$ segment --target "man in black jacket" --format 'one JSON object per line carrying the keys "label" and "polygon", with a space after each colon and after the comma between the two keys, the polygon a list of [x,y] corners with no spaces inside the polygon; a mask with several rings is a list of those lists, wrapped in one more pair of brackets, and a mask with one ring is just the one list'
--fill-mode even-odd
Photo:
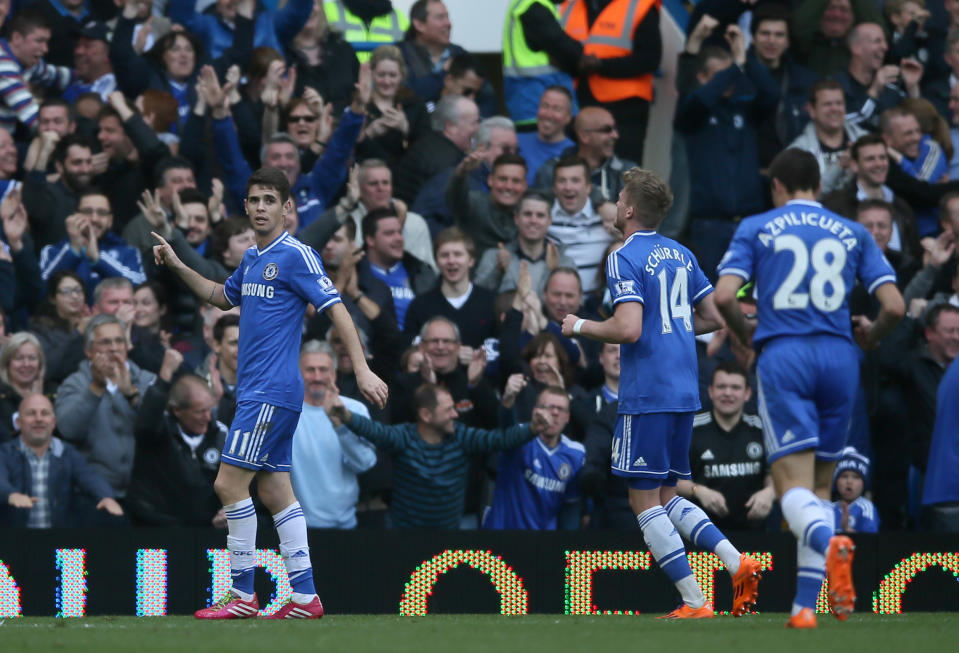
{"label": "man in black jacket", "polygon": [[167,349],[158,377],[145,393],[135,424],[136,447],[131,485],[128,494],[128,508],[134,524],[146,526],[208,526],[225,527],[226,519],[213,487],[228,427],[212,419],[213,396],[208,386],[200,377],[190,374],[183,375],[171,385],[172,376],[182,362],[182,355],[174,349]]}

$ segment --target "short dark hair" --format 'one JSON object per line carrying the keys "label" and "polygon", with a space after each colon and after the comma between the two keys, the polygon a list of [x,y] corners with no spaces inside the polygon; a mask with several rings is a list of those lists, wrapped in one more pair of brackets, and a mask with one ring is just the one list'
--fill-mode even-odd
{"label": "short dark hair", "polygon": [[71,147],[77,146],[84,147],[93,151],[93,146],[89,138],[82,134],[73,133],[65,136],[57,142],[57,144],[52,155],[53,161],[62,165],[67,157],[68,152]]}
{"label": "short dark hair", "polygon": [[870,133],[862,136],[853,143],[850,150],[850,154],[853,161],[858,161],[858,155],[861,148],[869,146],[881,145],[885,148],[886,145],[884,140],[881,135],[874,133]]}
{"label": "short dark hair", "polygon": [[[551,204],[551,200],[542,192],[535,190],[527,190],[520,199],[514,208],[514,212],[519,212],[524,202],[529,201],[538,201],[544,203],[549,207]],[[547,212],[549,213],[549,208],[547,208]]]}
{"label": "short dark hair", "polygon": [[505,165],[517,165],[523,167],[524,170],[528,170],[528,166],[524,157],[516,153],[509,152],[498,155],[494,160],[490,169],[494,171],[499,167]]}
{"label": "short dark hair", "polygon": [[751,33],[754,38],[759,27],[762,22],[786,22],[787,37],[791,37],[791,13],[788,8],[777,2],[767,4],[762,4],[753,11],[750,26]]}
{"label": "short dark hair", "polygon": [[949,303],[941,303],[933,306],[926,311],[924,318],[924,324],[925,328],[934,330],[937,326],[941,315],[944,313],[948,313],[959,314],[959,308]]}
{"label": "short dark hair", "polygon": [[225,334],[226,329],[234,326],[239,327],[240,319],[238,315],[232,313],[221,316],[214,324],[212,334],[214,341],[221,342]]}
{"label": "short dark hair", "polygon": [[346,231],[346,234],[349,241],[355,241],[356,236],[357,232],[357,226],[355,220],[351,218],[345,220],[342,226]]}
{"label": "short dark hair", "polygon": [[29,6],[16,13],[7,24],[7,32],[11,37],[15,32],[25,37],[40,28],[51,29],[49,22],[44,14],[33,6]]}
{"label": "short dark hair", "polygon": [[247,196],[253,186],[259,186],[277,191],[279,193],[281,202],[284,203],[290,199],[291,195],[291,190],[289,181],[286,175],[282,170],[272,167],[261,167],[253,173],[247,181],[246,192]]}
{"label": "short dark hair", "polygon": [[450,394],[449,390],[439,385],[428,383],[422,383],[415,391],[413,397],[413,409],[418,419],[420,410],[424,408],[431,412],[435,411],[438,404],[438,397],[440,393]]}
{"label": "short dark hair", "polygon": [[547,385],[542,388],[536,397],[537,401],[544,395],[562,396],[562,397],[566,398],[568,405],[570,402],[570,396],[566,389],[558,385]]}
{"label": "short dark hair", "polygon": [[417,35],[417,31],[413,23],[414,19],[422,22],[426,20],[428,15],[428,8],[431,3],[442,2],[442,0],[417,0],[410,8],[408,13],[409,19],[409,26],[405,35],[405,40],[414,41]]}
{"label": "short dark hair", "polygon": [[745,380],[747,388],[749,385],[749,375],[747,370],[735,360],[730,360],[722,361],[714,370],[711,377],[711,384],[715,382],[715,378],[718,373],[721,372],[731,375],[739,375]]}
{"label": "short dark hair", "polygon": [[214,227],[212,237],[212,255],[218,260],[222,260],[222,254],[228,249],[230,238],[252,229],[252,225],[247,217],[231,216],[221,222]]}
{"label": "short dark hair", "polygon": [[729,50],[722,47],[709,45],[702,48],[697,60],[697,72],[704,74],[708,72],[708,62],[713,59],[724,61],[728,61],[732,60],[732,55]]}
{"label": "short dark hair", "polygon": [[959,197],[959,191],[951,191],[942,196],[939,203],[940,217],[940,223],[945,219],[949,203],[953,200]]}
{"label": "short dark hair", "polygon": [[447,74],[454,78],[461,78],[470,71],[474,72],[478,77],[485,78],[485,74],[479,61],[475,56],[468,52],[461,52],[451,58],[449,68]]}
{"label": "short dark hair", "polygon": [[194,166],[189,160],[181,156],[169,156],[161,159],[156,165],[154,172],[154,189],[165,184],[165,176],[168,171],[174,169],[188,169],[194,172]]}
{"label": "short dark hair", "polygon": [[390,218],[398,218],[397,211],[391,206],[373,210],[367,213],[363,218],[361,222],[361,231],[364,241],[368,237],[375,237],[378,227],[378,223],[382,220]]}
{"label": "short dark hair", "polygon": [[567,274],[575,277],[579,284],[581,293],[582,291],[582,281],[581,276],[576,268],[567,266],[558,266],[551,270],[547,276],[544,285],[543,284],[544,290],[548,288],[552,278],[560,274]]}
{"label": "short dark hair", "polygon": [[443,230],[434,238],[433,245],[434,257],[439,250],[441,246],[449,243],[462,242],[466,249],[470,257],[475,259],[476,255],[475,244],[473,240],[468,234],[458,227],[450,227]]}
{"label": "short dark hair", "polygon": [[887,211],[890,217],[890,220],[894,220],[895,213],[895,209],[892,204],[884,200],[873,198],[868,198],[858,203],[856,207],[856,213],[855,217],[858,221],[859,216],[866,211],[879,209]]}
{"label": "short dark hair", "polygon": [[66,101],[61,97],[51,97],[46,99],[40,104],[39,109],[40,110],[51,107],[61,107],[67,110],[69,120],[73,121],[75,117],[74,111],[72,105]]}
{"label": "short dark hair", "polygon": [[563,168],[582,166],[584,170],[586,180],[590,182],[590,167],[588,162],[583,158],[574,154],[562,156],[558,159],[554,167],[553,174],[553,180],[555,183],[556,177],[556,171]]}
{"label": "short dark hair", "polygon": [[542,95],[550,91],[559,93],[564,95],[568,100],[572,107],[573,101],[573,95],[569,88],[565,86],[558,84],[554,84],[547,87],[541,94],[540,98],[542,98]]}
{"label": "short dark hair", "polygon": [[793,193],[800,191],[818,191],[820,184],[820,173],[818,163],[814,155],[807,151],[792,147],[778,154],[771,163],[768,170],[769,178],[779,180],[788,192]]}
{"label": "short dark hair", "polygon": [[815,106],[817,102],[817,95],[821,92],[827,90],[831,90],[843,92],[843,88],[837,81],[829,79],[825,79],[817,81],[810,86],[808,94],[808,101],[811,105]]}
{"label": "short dark hair", "polygon": [[94,186],[90,186],[77,193],[76,198],[78,207],[83,198],[90,196],[101,196],[106,198],[112,210],[112,201],[109,194],[99,187]]}
{"label": "short dark hair", "polygon": [[208,201],[206,195],[201,191],[195,188],[186,187],[179,191],[179,197],[182,204],[202,204],[206,207]]}

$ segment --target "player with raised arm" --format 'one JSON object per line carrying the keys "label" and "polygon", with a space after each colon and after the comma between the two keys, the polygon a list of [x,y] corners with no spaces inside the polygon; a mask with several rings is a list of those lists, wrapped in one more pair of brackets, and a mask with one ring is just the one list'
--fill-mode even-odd
{"label": "player with raised arm", "polygon": [[209,608],[194,613],[200,619],[238,619],[256,617],[259,607],[253,585],[255,566],[256,516],[249,489],[255,477],[259,497],[272,514],[293,592],[292,599],[271,617],[279,619],[320,618],[324,610],[314,588],[304,514],[293,492],[289,475],[292,443],[303,402],[303,382],[298,365],[302,321],[308,304],[328,312],[351,357],[359,388],[369,400],[383,408],[387,398],[387,386],[369,369],[355,328],[316,252],[285,231],[285,215],[296,210],[286,175],[277,168],[261,168],[249,177],[244,205],[255,234],[256,246],[247,250],[239,267],[224,284],[215,283],[192,270],[177,257],[169,243],[155,232],[154,260],[172,269],[198,297],[223,310],[241,306],[237,383],[237,409],[221,455],[221,463],[214,485],[227,517],[232,589]]}
{"label": "player with raised arm", "polygon": [[[752,341],[758,352],[757,375],[760,416],[763,420],[766,452],[783,515],[798,540],[797,590],[787,628],[816,628],[815,606],[825,570],[828,578],[830,608],[839,620],[845,620],[854,609],[855,597],[851,571],[854,548],[851,538],[833,533],[832,514],[826,511],[834,468],[845,446],[859,374],[859,360],[853,337],[865,348],[874,347],[900,320],[905,310],[894,272],[865,228],[823,208],[816,200],[820,187],[819,167],[813,154],[792,148],[780,153],[769,166],[775,209],[746,219],[740,224],[718,269],[716,303],[732,332],[743,344]],[[848,298],[857,278],[881,303],[875,323],[862,316],[850,317]],[[758,324],[753,335],[737,304],[737,292],[744,283],[756,279]]]}
{"label": "player with raised arm", "polygon": [[618,416],[612,447],[612,473],[627,478],[630,500],[650,552],[678,589],[684,602],[665,618],[710,618],[715,615],[690,569],[681,536],[719,556],[732,576],[734,592],[733,616],[742,616],[756,603],[761,566],[755,559],[737,550],[697,505],[675,494],[677,479],[691,479],[689,455],[694,414],[700,407],[695,334],[714,331],[724,324],[713,301],[712,287],[689,249],[655,232],[672,204],[672,193],[661,178],[649,171],[634,167],[623,174],[624,186],[618,198],[616,226],[626,237],[626,243],[608,256],[606,264],[607,283],[615,307],[613,316],[602,322],[583,320],[570,313],[562,324],[566,337],[579,336],[622,345]]}

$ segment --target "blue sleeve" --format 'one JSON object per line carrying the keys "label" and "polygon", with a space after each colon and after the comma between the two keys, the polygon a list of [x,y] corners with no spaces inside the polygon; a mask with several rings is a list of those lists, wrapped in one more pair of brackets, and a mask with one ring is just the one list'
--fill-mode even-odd
{"label": "blue sleeve", "polygon": [[748,282],[753,277],[755,270],[755,259],[752,245],[753,241],[752,231],[745,223],[741,223],[737,229],[727,250],[717,267],[717,277],[728,275],[738,276]]}
{"label": "blue sleeve", "polygon": [[283,8],[275,12],[273,21],[276,40],[282,44],[292,40],[303,27],[310,17],[314,3],[310,0],[290,0]]}
{"label": "blue sleeve", "polygon": [[867,230],[859,224],[855,224],[857,237],[862,249],[862,254],[857,272],[857,276],[871,295],[877,288],[886,283],[891,283],[895,284],[897,280],[895,272]]}
{"label": "blue sleeve", "polygon": [[606,273],[608,289],[614,306],[619,303],[633,301],[644,304],[644,279],[642,274],[636,274],[632,264],[620,249],[610,254],[607,259],[607,268]]}
{"label": "blue sleeve", "polygon": [[693,263],[693,269],[690,275],[689,283],[690,283],[691,304],[696,305],[704,298],[714,290],[712,285],[709,281],[695,256],[692,252],[686,251]]}
{"label": "blue sleeve", "polygon": [[299,252],[291,255],[293,263],[289,282],[297,294],[313,304],[318,312],[322,312],[334,304],[342,301],[332,281],[326,274],[316,252],[309,246],[291,239],[288,243]]}
{"label": "blue sleeve", "polygon": [[195,12],[195,0],[169,0],[167,6],[167,14],[170,19],[171,23],[178,23],[184,26],[188,30],[198,36],[200,36],[199,32],[194,24],[200,15]]}
{"label": "blue sleeve", "polygon": [[99,258],[92,268],[98,272],[102,278],[115,277],[122,277],[127,279],[135,286],[147,281],[143,268],[140,251],[131,247],[124,247],[100,252]]}
{"label": "blue sleeve", "polygon": [[[329,144],[322,156],[314,166],[310,174],[310,189],[312,197],[318,199],[324,209],[334,196],[346,178],[348,162],[354,146],[360,135],[365,116],[361,114],[357,114],[348,109],[344,113],[339,124],[330,139]],[[304,223],[301,228],[308,225]]]}
{"label": "blue sleeve", "polygon": [[220,120],[212,119],[212,128],[214,144],[214,150],[217,161],[223,170],[226,186],[236,202],[238,206],[242,206],[246,191],[246,183],[252,173],[249,164],[243,156],[235,126],[231,116]]}
{"label": "blue sleeve", "polygon": [[61,269],[77,270],[82,260],[81,256],[72,250],[68,240],[58,245],[46,245],[41,250],[39,263],[43,280],[47,281],[53,273]]}
{"label": "blue sleeve", "polygon": [[241,302],[242,291],[243,271],[246,261],[245,255],[244,258],[236,269],[224,283],[223,291],[226,298],[233,306],[239,306]]}

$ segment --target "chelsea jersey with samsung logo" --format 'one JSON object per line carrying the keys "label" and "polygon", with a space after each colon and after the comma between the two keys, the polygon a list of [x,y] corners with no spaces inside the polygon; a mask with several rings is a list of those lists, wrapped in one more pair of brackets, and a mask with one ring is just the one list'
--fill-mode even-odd
{"label": "chelsea jersey with samsung logo", "polygon": [[302,408],[304,388],[298,362],[303,320],[307,304],[312,303],[320,313],[342,299],[324,270],[316,251],[284,232],[263,250],[253,247],[247,250],[240,265],[224,284],[224,295],[231,304],[241,307],[236,400],[263,402],[298,411]]}
{"label": "chelsea jersey with samsung logo", "polygon": [[697,358],[694,329],[694,306],[714,290],[693,254],[682,245],[653,231],[637,231],[626,240],[625,244],[608,256],[606,269],[607,285],[614,306],[627,302],[638,302],[643,305],[642,334],[638,342],[621,344],[621,371],[618,413],[635,414],[696,411],[700,408]]}

